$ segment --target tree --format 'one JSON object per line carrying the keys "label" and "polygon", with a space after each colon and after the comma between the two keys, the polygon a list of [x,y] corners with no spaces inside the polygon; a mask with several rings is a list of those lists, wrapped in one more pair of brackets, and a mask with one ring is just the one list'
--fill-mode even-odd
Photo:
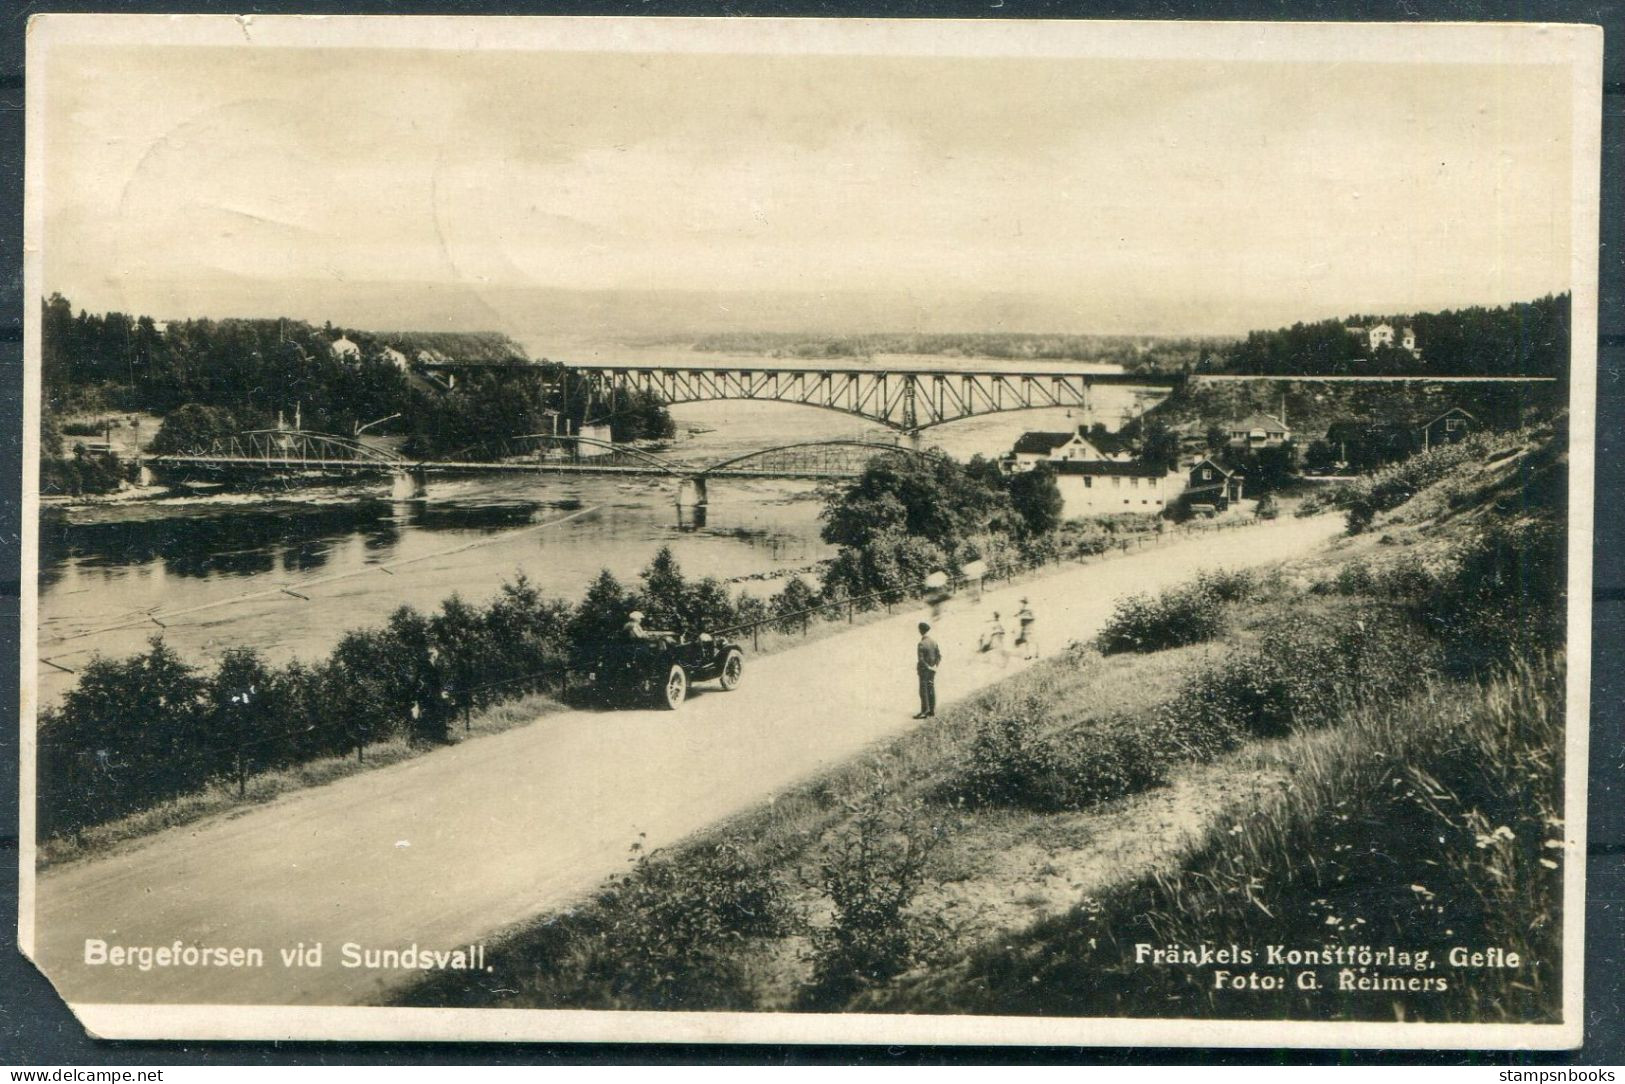
{"label": "tree", "polygon": [[821,535],[826,542],[861,549],[879,535],[899,531],[953,553],[968,535],[984,530],[1001,514],[1009,511],[1008,494],[971,475],[965,468],[943,457],[888,455],[874,457],[853,484],[834,493],[823,510]]}
{"label": "tree", "polygon": [[572,609],[563,601],[544,597],[521,571],[513,581],[504,583],[498,596],[487,608],[484,615],[485,637],[488,646],[489,670],[505,679],[532,678],[539,684],[548,675],[556,676],[569,652],[568,629]]}
{"label": "tree", "polygon": [[669,546],[661,546],[641,575],[642,588],[639,603],[651,628],[674,629],[687,621],[689,587]]}
{"label": "tree", "polygon": [[570,618],[568,632],[573,657],[578,665],[594,666],[601,660],[605,646],[618,642],[629,613],[634,607],[634,601],[612,573],[605,568],[593,582]]}
{"label": "tree", "polygon": [[146,653],[118,660],[93,657],[41,732],[49,756],[78,758],[70,776],[84,797],[70,804],[65,820],[77,824],[101,820],[193,790],[205,773],[199,769],[207,763],[201,707],[205,684],[194,668],[182,661],[159,637],[153,637]]}
{"label": "tree", "polygon": [[[486,681],[485,668],[490,658],[479,612],[454,594],[442,603],[440,611],[429,620],[428,638],[436,652],[438,669],[454,710],[462,712],[465,720],[479,698],[480,688]],[[445,740],[444,733],[436,740]]]}
{"label": "tree", "polygon": [[1162,419],[1152,417],[1145,422],[1140,447],[1140,459],[1146,464],[1166,472],[1177,469],[1180,452],[1180,442],[1178,434]]}
{"label": "tree", "polygon": [[154,439],[150,450],[156,454],[193,454],[205,451],[217,440],[229,437],[238,432],[237,420],[230,411],[223,408],[190,403],[178,408],[167,416]]}
{"label": "tree", "polygon": [[391,735],[398,729],[405,713],[403,705],[398,702],[399,686],[395,669],[390,664],[390,651],[379,629],[351,630],[340,639],[323,670],[324,695],[330,716],[343,721],[350,746],[359,750],[369,743]]}
{"label": "tree", "polygon": [[237,647],[227,651],[214,675],[210,678],[204,698],[207,735],[205,748],[211,775],[230,775],[242,795],[248,776],[256,764],[264,762],[281,715],[272,673],[261,655],[251,648]]}
{"label": "tree", "polygon": [[[447,674],[455,668],[456,659],[446,659],[442,650],[442,641],[463,631],[440,628],[411,606],[401,606],[390,617],[387,628],[393,666],[397,675],[398,707],[413,739],[426,742],[448,741],[451,707],[446,696]],[[479,638],[474,636],[473,650],[478,650]]]}
{"label": "tree", "polygon": [[818,593],[798,575],[789,580],[779,594],[772,599],[770,605],[773,615],[787,618],[776,625],[781,631],[790,631],[798,627],[805,617],[788,617],[811,609],[818,604]]}
{"label": "tree", "polygon": [[1033,469],[1013,475],[1009,480],[1010,500],[1031,534],[1039,535],[1047,534],[1058,526],[1064,512],[1064,500],[1060,492],[1054,469],[1048,463],[1040,462]]}
{"label": "tree", "polygon": [[611,410],[607,419],[610,423],[612,439],[618,442],[641,440],[665,440],[675,436],[676,426],[664,401],[651,391],[636,389],[616,393],[611,403]]}

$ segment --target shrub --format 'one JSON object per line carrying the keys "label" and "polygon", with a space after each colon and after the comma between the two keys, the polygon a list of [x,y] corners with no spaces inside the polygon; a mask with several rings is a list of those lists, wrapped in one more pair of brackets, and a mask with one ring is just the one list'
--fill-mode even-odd
{"label": "shrub", "polygon": [[991,713],[979,721],[967,751],[941,796],[973,807],[1022,808],[1040,812],[1079,810],[1164,783],[1168,766],[1178,749],[1167,733],[1137,729],[1069,730],[1051,734],[1049,711],[1042,698],[1030,696],[1017,705]]}
{"label": "shrub", "polygon": [[788,581],[781,592],[771,600],[769,605],[772,613],[782,619],[775,624],[781,633],[799,629],[803,620],[814,615],[788,616],[802,613],[815,607],[819,600],[818,592],[812,588],[798,575]]}
{"label": "shrub", "polygon": [[1253,572],[1243,569],[1218,569],[1201,572],[1197,577],[1196,588],[1199,592],[1204,592],[1223,602],[1238,602],[1255,597],[1262,585],[1262,581]]}
{"label": "shrub", "polygon": [[1458,443],[1439,446],[1413,456],[1332,490],[1326,499],[1346,510],[1348,534],[1358,534],[1368,528],[1377,514],[1398,507],[1421,490],[1439,481],[1463,464],[1484,459],[1496,450],[1497,442],[1504,442],[1507,437],[1484,433],[1478,433]]}
{"label": "shrub", "polygon": [[1193,584],[1165,591],[1156,596],[1135,595],[1121,601],[1097,637],[1096,644],[1103,655],[1127,651],[1148,652],[1204,641],[1218,635],[1224,627],[1223,599],[1210,582],[1199,580]]}
{"label": "shrub", "polygon": [[601,893],[593,934],[583,955],[573,962],[566,988],[555,991],[565,1000],[578,1003],[585,996],[610,1007],[661,1009],[746,1008],[743,956],[737,946],[745,938],[784,936],[800,922],[780,882],[762,875],[739,841],[729,838],[686,851],[681,862],[633,846],[633,869]]}
{"label": "shrub", "polygon": [[1494,525],[1455,548],[1446,572],[1412,588],[1415,613],[1447,646],[1450,667],[1459,672],[1470,672],[1494,665],[1509,652],[1538,650],[1561,643],[1565,613],[1563,588],[1566,566],[1562,532],[1550,522],[1523,522]]}
{"label": "shrub", "polygon": [[818,865],[818,882],[833,907],[831,923],[812,932],[813,981],[803,996],[804,1008],[838,1009],[863,990],[886,983],[928,953],[944,936],[939,922],[906,913],[926,878],[929,857],[941,838],[938,830],[925,820],[923,805],[887,802],[877,794],[859,807],[828,844]]}
{"label": "shrub", "polygon": [[69,495],[104,494],[117,491],[136,466],[133,462],[127,465],[122,464],[116,456],[86,454],[80,444],[71,459],[42,459],[40,463],[40,491],[42,495]]}
{"label": "shrub", "polygon": [[1265,633],[1257,647],[1200,670],[1187,681],[1179,696],[1159,710],[1159,725],[1186,737],[1193,750],[1232,748],[1248,736],[1277,737],[1297,729],[1328,724],[1351,707],[1404,695],[1437,668],[1439,653],[1406,616],[1393,608],[1371,608],[1320,619],[1298,617],[1283,621]]}

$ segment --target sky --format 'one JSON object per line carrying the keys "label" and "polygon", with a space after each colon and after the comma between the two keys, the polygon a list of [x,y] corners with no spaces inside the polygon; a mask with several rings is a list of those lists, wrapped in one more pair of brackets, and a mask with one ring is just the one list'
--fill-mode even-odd
{"label": "sky", "polygon": [[498,329],[527,342],[726,330],[925,330],[1220,334],[1357,312],[1399,312],[1524,300],[1568,288],[1572,144],[1568,69],[1528,65],[1003,58],[57,46],[45,66],[43,285],[94,311],[116,309],[161,317],[283,315],[364,327]]}

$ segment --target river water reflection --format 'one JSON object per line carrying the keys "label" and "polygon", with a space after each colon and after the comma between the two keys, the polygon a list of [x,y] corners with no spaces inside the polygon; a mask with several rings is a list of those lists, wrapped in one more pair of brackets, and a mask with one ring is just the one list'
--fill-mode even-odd
{"label": "river water reflection", "polygon": [[[382,622],[403,603],[430,611],[453,593],[482,602],[521,571],[548,594],[574,601],[603,567],[631,581],[660,545],[670,545],[688,575],[737,579],[801,569],[833,554],[819,538],[819,487],[808,482],[727,479],[711,483],[706,527],[692,533],[678,530],[674,483],[666,478],[507,477],[432,481],[427,502],[393,502],[381,482],[367,487],[171,499],[48,512],[40,527],[40,657],[74,671],[95,653],[116,657],[141,650],[158,633],[186,659],[206,666],[232,646],[256,647],[274,661],[320,657],[346,630]],[[892,432],[862,419],[780,404],[730,403],[687,406],[673,411],[686,433],[666,454],[673,458],[702,464],[773,445],[820,439],[895,440]],[[926,440],[957,456],[1003,451],[1023,428],[1066,428],[1077,420],[1061,410],[982,418],[928,433]],[[52,704],[76,679],[71,673],[41,664],[41,703]],[[781,578],[738,584],[761,596],[782,587]]]}

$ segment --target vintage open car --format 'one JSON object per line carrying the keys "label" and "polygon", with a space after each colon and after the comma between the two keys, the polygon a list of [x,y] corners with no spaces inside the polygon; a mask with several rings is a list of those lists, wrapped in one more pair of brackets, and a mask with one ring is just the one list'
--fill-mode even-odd
{"label": "vintage open car", "polygon": [[725,692],[738,687],[743,675],[743,651],[735,642],[705,632],[689,636],[680,635],[670,642],[628,640],[600,645],[599,661],[595,671],[595,682],[605,695],[617,700],[649,703],[675,710],[684,702],[693,682],[716,680]]}

